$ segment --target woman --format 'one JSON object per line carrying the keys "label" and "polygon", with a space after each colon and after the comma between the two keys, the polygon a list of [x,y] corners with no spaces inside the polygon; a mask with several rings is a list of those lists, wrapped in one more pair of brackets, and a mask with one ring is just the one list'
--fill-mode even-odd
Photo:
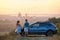
{"label": "woman", "polygon": [[19,23],[21,22],[17,21],[17,27],[15,31],[17,35],[18,33],[18,35],[21,34],[21,29],[22,29],[20,24]]}

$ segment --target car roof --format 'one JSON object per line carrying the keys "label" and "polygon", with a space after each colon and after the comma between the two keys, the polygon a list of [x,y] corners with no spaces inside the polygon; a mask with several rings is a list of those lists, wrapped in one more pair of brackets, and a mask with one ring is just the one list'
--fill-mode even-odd
{"label": "car roof", "polygon": [[38,23],[53,23],[51,22],[35,22]]}
{"label": "car roof", "polygon": [[38,24],[36,23],[41,24],[48,24],[53,22],[36,22],[31,24],[31,25]]}

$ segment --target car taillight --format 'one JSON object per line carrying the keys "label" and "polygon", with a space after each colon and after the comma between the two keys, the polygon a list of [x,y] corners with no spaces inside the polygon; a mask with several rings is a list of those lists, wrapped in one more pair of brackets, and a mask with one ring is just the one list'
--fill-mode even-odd
{"label": "car taillight", "polygon": [[55,27],[56,29],[56,26]]}
{"label": "car taillight", "polygon": [[55,27],[56,29],[56,26]]}

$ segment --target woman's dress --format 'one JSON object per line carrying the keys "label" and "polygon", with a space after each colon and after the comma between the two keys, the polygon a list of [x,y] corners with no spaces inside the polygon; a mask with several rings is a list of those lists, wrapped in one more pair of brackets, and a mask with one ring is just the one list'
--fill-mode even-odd
{"label": "woman's dress", "polygon": [[21,27],[19,23],[15,31],[17,34],[21,33]]}

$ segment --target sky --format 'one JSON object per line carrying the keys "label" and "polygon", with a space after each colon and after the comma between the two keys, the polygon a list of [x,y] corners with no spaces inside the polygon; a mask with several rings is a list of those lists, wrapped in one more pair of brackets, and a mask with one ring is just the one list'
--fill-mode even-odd
{"label": "sky", "polygon": [[58,16],[60,16],[60,0],[0,0],[0,15],[17,15],[19,13],[23,14],[22,15],[26,14],[30,15],[43,16],[41,15],[46,16],[53,16],[53,15],[57,17]]}

